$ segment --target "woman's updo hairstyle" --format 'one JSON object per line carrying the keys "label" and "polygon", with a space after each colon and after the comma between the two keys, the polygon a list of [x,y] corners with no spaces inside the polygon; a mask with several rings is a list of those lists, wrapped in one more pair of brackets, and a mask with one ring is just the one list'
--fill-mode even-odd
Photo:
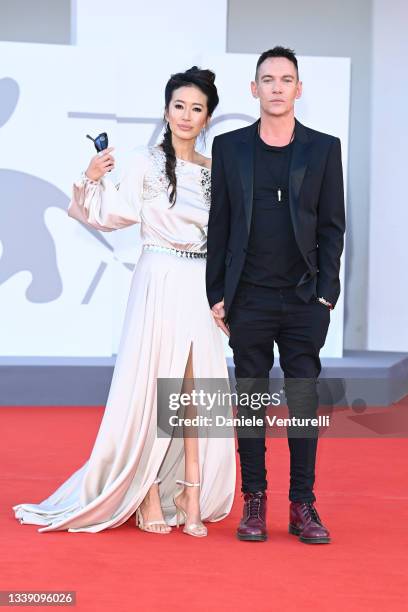
{"label": "woman's updo hairstyle", "polygon": [[[168,110],[172,97],[173,91],[181,87],[188,86],[194,86],[201,90],[207,97],[207,105],[208,115],[211,116],[218,104],[219,100],[217,89],[215,85],[215,74],[211,70],[198,68],[197,66],[193,66],[184,72],[173,74],[168,81],[165,88],[165,108]],[[170,203],[174,205],[177,196],[176,161],[175,151],[172,142],[172,133],[168,122],[166,122],[165,132],[161,146],[165,154],[165,169],[170,191],[169,196]]]}

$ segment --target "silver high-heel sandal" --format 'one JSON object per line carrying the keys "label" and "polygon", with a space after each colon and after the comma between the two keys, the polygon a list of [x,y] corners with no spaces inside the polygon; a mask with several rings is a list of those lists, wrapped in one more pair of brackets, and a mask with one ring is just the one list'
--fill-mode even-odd
{"label": "silver high-heel sandal", "polygon": [[[146,523],[144,520],[139,506],[136,511],[136,526],[142,530],[150,533],[161,534],[167,534],[171,532],[171,528],[165,531],[161,530],[155,530],[148,528],[152,525],[166,525],[167,527],[171,527],[163,520],[148,521]],[[158,478],[154,480],[153,484],[160,484],[161,480]]]}
{"label": "silver high-heel sandal", "polygon": [[[189,535],[196,537],[203,537],[207,536],[207,530],[206,526],[202,523],[193,523],[187,524],[187,514],[184,509],[177,505],[176,499],[181,495],[183,491],[182,490],[179,494],[174,496],[173,500],[176,507],[176,515],[177,527],[181,526],[180,525],[180,517],[183,516],[184,518],[184,525],[183,532]],[[200,483],[192,483],[187,481],[181,480],[176,480],[176,483],[191,487],[200,487]]]}

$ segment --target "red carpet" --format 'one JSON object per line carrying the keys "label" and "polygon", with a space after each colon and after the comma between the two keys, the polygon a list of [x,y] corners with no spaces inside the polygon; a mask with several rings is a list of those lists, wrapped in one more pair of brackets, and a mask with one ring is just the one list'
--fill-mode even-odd
{"label": "red carpet", "polygon": [[39,534],[36,526],[18,524],[10,507],[21,502],[41,501],[89,457],[102,414],[99,408],[25,408],[0,408],[2,438],[1,451],[1,547],[0,590],[76,590],[77,600],[76,610],[86,611],[181,610],[199,611],[211,609],[264,611],[309,610],[329,612],[339,610],[396,611],[407,610],[408,493],[407,439],[321,439],[319,445],[316,491],[318,499],[317,508],[332,533],[332,544],[316,546],[302,544],[287,532],[288,512],[288,454],[286,439],[268,440],[269,540],[264,543],[246,543],[235,540],[235,529],[241,510],[239,483],[234,508],[227,520],[209,525],[209,538],[196,539],[175,531],[166,536],[146,534],[135,528],[133,518],[119,528],[96,534],[58,532]]}

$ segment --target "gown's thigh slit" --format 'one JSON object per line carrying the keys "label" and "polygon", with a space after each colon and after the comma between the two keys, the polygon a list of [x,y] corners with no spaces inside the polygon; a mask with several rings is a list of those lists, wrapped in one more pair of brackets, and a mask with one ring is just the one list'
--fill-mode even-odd
{"label": "gown's thigh slit", "polygon": [[[193,343],[194,342],[190,341],[189,352],[185,368],[182,386],[182,393],[190,395],[194,389],[195,385],[194,377],[193,360]],[[198,414],[195,406],[190,403],[185,406],[183,417],[189,419],[193,418]],[[195,434],[196,428],[191,426],[186,426],[185,424],[183,434],[184,432],[184,438],[196,437]]]}
{"label": "gown's thigh slit", "polygon": [[[198,429],[196,425],[191,425],[187,423],[183,425],[184,448],[185,460],[185,480],[196,482],[200,480],[198,441]],[[183,379],[182,392],[191,394],[195,387],[193,359],[193,342],[191,341]],[[191,402],[185,406],[184,415],[184,419],[194,419],[197,415],[197,407]]]}
{"label": "gown's thigh slit", "polygon": [[[181,466],[177,478],[185,478],[185,439],[188,439],[195,435],[194,428],[178,425],[173,432],[165,455],[158,471],[158,477],[166,478],[169,471],[173,471],[177,463]],[[187,355],[181,363],[185,363],[183,376],[178,387],[180,394],[186,393],[190,394],[194,387],[193,354],[193,342],[191,339],[189,342]],[[177,415],[180,419],[191,418],[195,416],[194,406],[188,405],[186,406],[180,406]]]}

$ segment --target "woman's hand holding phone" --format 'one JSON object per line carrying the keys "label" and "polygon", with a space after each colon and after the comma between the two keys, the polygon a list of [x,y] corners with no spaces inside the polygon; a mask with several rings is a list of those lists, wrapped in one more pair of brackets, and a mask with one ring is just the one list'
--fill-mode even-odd
{"label": "woman's hand holding phone", "polygon": [[96,155],[92,158],[87,169],[85,173],[88,178],[94,181],[98,181],[101,178],[108,172],[114,169],[115,164],[115,160],[111,153],[114,149],[114,147],[109,147],[101,151]]}

